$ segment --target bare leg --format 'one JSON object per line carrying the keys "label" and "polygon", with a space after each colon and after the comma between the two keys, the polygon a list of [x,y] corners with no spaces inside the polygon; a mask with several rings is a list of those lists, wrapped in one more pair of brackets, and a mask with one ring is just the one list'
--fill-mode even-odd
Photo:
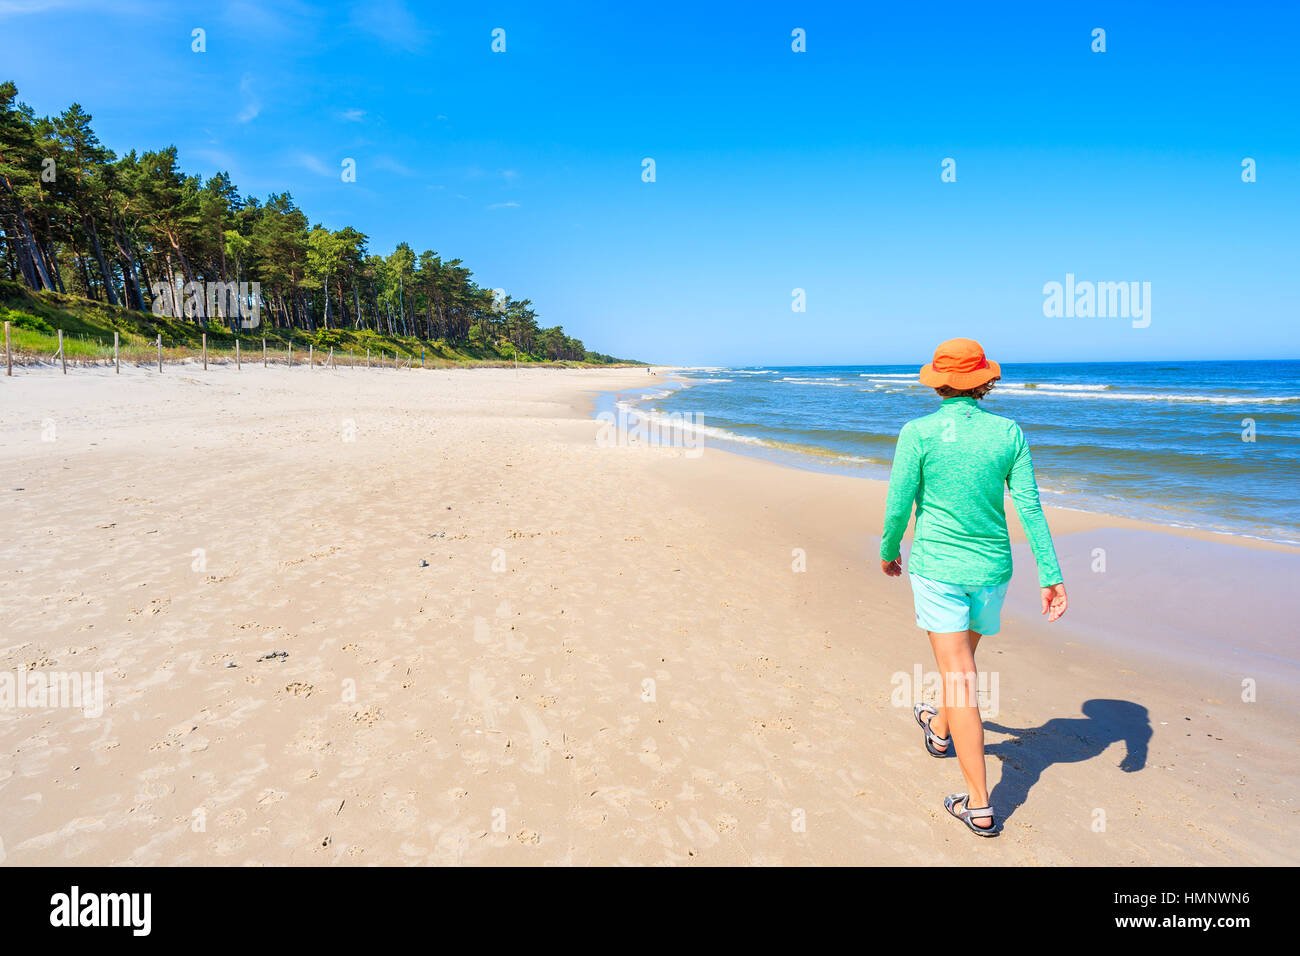
{"label": "bare leg", "polygon": [[[943,682],[943,699],[939,715],[931,720],[931,725],[935,733],[950,731],[969,796],[966,807],[976,808],[989,806],[984,751],[984,731],[978,708],[974,647],[978,644],[980,634],[968,631],[949,633],[928,632]],[[992,826],[991,820],[973,820],[974,825],[984,827]]]}
{"label": "bare leg", "polygon": [[[939,707],[939,714],[931,718],[930,725],[933,732],[942,738],[948,736],[949,730],[944,708],[941,703]],[[981,638],[981,634],[970,629],[967,633],[972,660]],[[932,640],[937,635],[927,632]],[[942,750],[945,748],[937,748]]]}

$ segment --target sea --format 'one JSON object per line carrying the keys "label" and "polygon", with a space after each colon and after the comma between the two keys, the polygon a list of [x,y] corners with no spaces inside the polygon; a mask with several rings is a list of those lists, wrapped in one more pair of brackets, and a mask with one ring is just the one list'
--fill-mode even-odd
{"label": "sea", "polygon": [[[1209,361],[1205,362],[1003,364],[1001,381],[981,403],[986,410],[1019,422],[1029,443],[1044,504],[1242,535],[1300,546],[1300,361]],[[853,365],[849,366],[758,366],[691,369],[647,380],[647,387],[621,392],[614,401],[634,421],[663,422],[690,432],[698,443],[776,459],[793,466],[887,479],[897,434],[906,421],[933,412],[940,400],[934,390],[918,383],[918,366]]]}

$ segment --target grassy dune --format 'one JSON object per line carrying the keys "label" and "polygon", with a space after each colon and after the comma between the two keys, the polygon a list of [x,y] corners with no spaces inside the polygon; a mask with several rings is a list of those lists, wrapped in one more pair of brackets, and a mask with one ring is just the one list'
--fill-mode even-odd
{"label": "grassy dune", "polygon": [[[149,315],[74,296],[47,292],[36,293],[17,283],[0,280],[0,321],[9,321],[13,359],[16,364],[47,363],[58,350],[58,330],[63,331],[65,351],[69,364],[100,364],[113,361],[113,332],[119,333],[121,361],[146,365],[157,361],[157,336],[161,336],[164,361],[178,361],[202,355],[202,336],[206,331],[209,362],[234,362],[236,336],[226,327],[210,322],[206,329],[191,321]],[[305,361],[312,346],[318,362],[326,359],[332,347],[336,363],[364,362],[369,348],[373,364],[423,365],[432,367],[525,364],[570,367],[600,364],[570,361],[554,362],[522,350],[516,353],[512,342],[452,346],[444,342],[421,340],[415,337],[382,335],[369,330],[337,329],[310,331],[264,327],[239,331],[238,338],[244,361],[261,361],[264,338],[270,360],[285,362],[291,344],[294,361]]]}

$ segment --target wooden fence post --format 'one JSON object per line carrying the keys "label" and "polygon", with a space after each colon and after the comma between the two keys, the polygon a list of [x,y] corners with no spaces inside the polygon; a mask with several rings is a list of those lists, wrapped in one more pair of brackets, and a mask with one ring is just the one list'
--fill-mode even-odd
{"label": "wooden fence post", "polygon": [[366,367],[369,368],[370,366],[370,348],[367,348],[366,353]]}
{"label": "wooden fence post", "polygon": [[288,366],[291,367],[292,365],[292,344],[291,340],[288,344]]}
{"label": "wooden fence post", "polygon": [[309,369],[314,369],[314,344],[309,343]]}
{"label": "wooden fence post", "polygon": [[7,371],[7,376],[12,376],[12,359],[10,343],[10,322],[6,320],[4,324],[5,340],[5,344]]}
{"label": "wooden fence post", "polygon": [[159,333],[156,340],[158,367],[159,374],[163,371],[162,356],[161,335]]}
{"label": "wooden fence post", "polygon": [[238,338],[236,338],[235,343],[236,360],[237,366],[237,370],[239,370],[241,366],[240,361],[240,344]]}
{"label": "wooden fence post", "polygon": [[264,364],[264,368],[267,367],[268,362],[267,355],[267,348],[266,341],[265,337],[262,338],[263,352]]}
{"label": "wooden fence post", "polygon": [[120,354],[119,347],[120,343],[119,332],[115,330],[114,335],[114,354],[115,374],[120,374]]}
{"label": "wooden fence post", "polygon": [[207,358],[206,337],[206,333],[202,333],[202,351],[203,367],[205,371],[207,368]]}
{"label": "wooden fence post", "polygon": [[59,354],[61,359],[63,374],[66,374],[66,359],[63,330],[58,331]]}

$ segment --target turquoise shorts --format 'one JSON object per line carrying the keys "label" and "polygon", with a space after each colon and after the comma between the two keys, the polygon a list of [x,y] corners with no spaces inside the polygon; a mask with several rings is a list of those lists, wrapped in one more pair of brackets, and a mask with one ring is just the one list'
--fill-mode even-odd
{"label": "turquoise shorts", "polygon": [[933,633],[953,633],[972,630],[984,636],[996,634],[1000,629],[1000,613],[1010,582],[994,586],[978,587],[940,582],[912,573],[910,577],[913,591],[917,626]]}

